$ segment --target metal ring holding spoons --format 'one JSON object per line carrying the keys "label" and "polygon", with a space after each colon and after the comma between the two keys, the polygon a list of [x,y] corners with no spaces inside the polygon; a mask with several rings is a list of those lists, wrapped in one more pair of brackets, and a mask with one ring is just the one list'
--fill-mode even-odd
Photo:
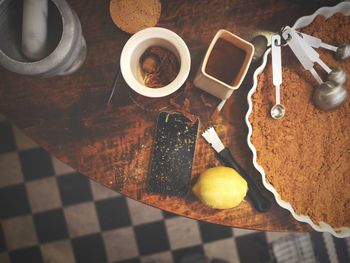
{"label": "metal ring holding spoons", "polygon": [[[292,37],[289,33],[288,36],[285,40],[282,36],[281,38],[278,42],[278,43],[276,42],[271,44],[271,45],[275,45],[277,47],[282,47],[287,46],[289,41]],[[285,27],[282,27],[279,34],[281,37],[284,31],[285,31]]]}

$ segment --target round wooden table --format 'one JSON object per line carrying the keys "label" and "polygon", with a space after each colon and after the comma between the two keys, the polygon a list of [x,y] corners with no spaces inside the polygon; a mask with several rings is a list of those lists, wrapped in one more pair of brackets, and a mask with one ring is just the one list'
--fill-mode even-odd
{"label": "round wooden table", "polygon": [[[172,110],[168,100],[179,93],[160,99],[144,98],[136,94],[126,85],[119,85],[110,105],[106,106],[114,78],[118,71],[120,54],[123,46],[130,36],[115,27],[109,15],[109,1],[83,0],[68,0],[79,16],[88,48],[87,60],[81,69],[72,75],[43,79],[18,75],[0,68],[0,111],[40,145],[55,156],[81,173],[96,181],[129,197],[149,205],[174,213],[195,219],[235,227],[273,231],[309,231],[310,227],[293,219],[289,213],[277,205],[268,191],[263,189],[265,195],[271,199],[273,204],[269,212],[263,214],[256,212],[247,200],[235,209],[217,210],[204,206],[192,194],[185,198],[163,196],[147,193],[146,189],[156,118],[160,109]],[[278,32],[283,25],[292,25],[298,17],[312,13],[321,6],[335,3],[327,1],[277,0],[273,1],[261,0],[221,0],[215,1],[203,0],[187,1],[163,1],[161,17],[158,25],[172,30],[181,36],[189,47],[192,59],[190,79],[191,81],[214,34],[220,29],[226,29],[248,40],[258,31],[269,31]],[[259,174],[252,165],[252,155],[246,143],[247,129],[244,120],[247,109],[246,97],[251,85],[252,68],[243,83],[226,104],[216,123],[218,133],[240,164],[254,177],[262,189]],[[219,164],[211,147],[199,136],[193,165],[192,176],[194,180],[205,169]],[[201,118],[200,132],[207,127],[212,109],[204,105],[200,98],[203,92],[195,87],[182,89],[182,96],[190,98],[192,111]],[[215,98],[205,95],[212,104],[219,103]]]}

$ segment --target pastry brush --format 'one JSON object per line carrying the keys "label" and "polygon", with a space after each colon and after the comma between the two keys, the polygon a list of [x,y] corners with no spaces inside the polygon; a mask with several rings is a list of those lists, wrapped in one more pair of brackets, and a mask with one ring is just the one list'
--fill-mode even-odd
{"label": "pastry brush", "polygon": [[269,210],[270,206],[270,202],[267,198],[262,195],[260,191],[257,187],[253,179],[243,169],[236,161],[233,157],[229,149],[225,147],[219,137],[214,128],[215,127],[210,127],[201,134],[207,142],[212,146],[217,153],[219,159],[226,165],[234,169],[247,181],[248,187],[248,196],[252,202],[256,210],[260,212],[265,212]]}

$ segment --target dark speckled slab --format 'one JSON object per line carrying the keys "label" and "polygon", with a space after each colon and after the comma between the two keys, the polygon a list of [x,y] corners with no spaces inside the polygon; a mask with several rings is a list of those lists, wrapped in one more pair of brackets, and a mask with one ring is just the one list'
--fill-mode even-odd
{"label": "dark speckled slab", "polygon": [[151,192],[169,195],[185,196],[189,191],[191,180],[192,166],[197,138],[199,123],[198,119],[195,124],[191,125],[188,124],[189,120],[181,114],[177,113],[161,112],[158,117],[155,139],[148,183],[148,190]]}

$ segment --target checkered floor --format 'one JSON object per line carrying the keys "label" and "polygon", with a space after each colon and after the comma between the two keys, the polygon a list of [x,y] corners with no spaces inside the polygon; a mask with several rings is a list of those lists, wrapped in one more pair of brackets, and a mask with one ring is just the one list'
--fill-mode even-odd
{"label": "checkered floor", "polygon": [[[187,255],[199,253],[211,258],[225,259],[229,262],[272,262],[272,242],[288,234],[258,232],[228,228],[196,221],[173,215],[126,198],[91,181],[86,177],[79,174],[59,161],[42,149],[4,118],[0,116],[0,262],[55,263],[83,262],[164,263],[179,262]],[[303,235],[311,236],[320,252],[315,254],[320,262],[331,262],[326,240],[331,240],[335,252],[335,258],[340,262],[349,262],[349,242],[316,233]]]}

